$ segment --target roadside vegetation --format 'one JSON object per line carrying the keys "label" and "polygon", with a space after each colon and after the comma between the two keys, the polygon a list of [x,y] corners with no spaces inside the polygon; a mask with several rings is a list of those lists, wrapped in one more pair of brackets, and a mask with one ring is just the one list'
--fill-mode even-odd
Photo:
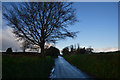
{"label": "roadside vegetation", "polygon": [[51,71],[54,64],[54,58],[50,56],[40,57],[41,56],[26,55],[22,55],[18,54],[20,55],[16,54],[18,55],[8,54],[3,54],[2,59],[2,79],[36,79],[45,78],[49,78],[49,75]]}
{"label": "roadside vegetation", "polygon": [[45,49],[45,53],[44,55],[40,53],[36,52],[14,52],[13,53],[12,48],[9,48],[5,51],[7,52],[2,52],[2,79],[27,79],[25,78],[30,79],[36,79],[45,78],[49,78],[51,71],[54,65],[54,58],[58,58],[57,57],[60,53],[59,49],[56,48],[56,47],[50,46],[52,47],[49,47]]}
{"label": "roadside vegetation", "polygon": [[69,62],[80,69],[84,72],[86,72],[92,76],[94,76],[96,78],[114,78],[112,79],[117,78],[119,78],[119,72],[118,74],[119,69],[117,68],[119,68],[119,64],[120,52],[118,51],[116,52],[100,53],[98,53],[94,54],[96,53],[88,54],[70,54],[64,55],[64,58]]}

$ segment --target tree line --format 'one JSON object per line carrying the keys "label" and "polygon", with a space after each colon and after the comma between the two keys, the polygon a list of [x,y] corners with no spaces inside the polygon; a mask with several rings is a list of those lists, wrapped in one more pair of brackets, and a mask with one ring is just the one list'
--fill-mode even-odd
{"label": "tree line", "polygon": [[[60,56],[60,52],[59,49],[53,46],[52,46],[45,48],[44,53],[45,53],[44,56],[47,56],[58,57],[59,54]],[[31,55],[36,55],[37,54],[38,56],[38,52],[13,52],[12,48],[8,48],[5,53],[4,51],[4,54],[13,54],[13,55],[17,54],[28,55],[26,54]],[[39,55],[41,55],[40,53]]]}
{"label": "tree line", "polygon": [[79,45],[78,43],[76,47],[76,45],[71,45],[64,48],[62,50],[63,55],[65,55],[68,54],[66,55],[73,54],[91,54],[94,49],[90,47],[88,48],[83,47],[82,49]]}

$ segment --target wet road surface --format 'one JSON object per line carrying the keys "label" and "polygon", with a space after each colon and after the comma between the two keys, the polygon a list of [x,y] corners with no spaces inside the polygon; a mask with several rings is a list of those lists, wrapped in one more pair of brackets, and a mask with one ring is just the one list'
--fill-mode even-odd
{"label": "wet road surface", "polygon": [[66,61],[63,57],[59,56],[57,57],[59,58],[55,59],[55,66],[52,71],[53,71],[51,75],[51,78],[90,78],[90,77],[77,68]]}

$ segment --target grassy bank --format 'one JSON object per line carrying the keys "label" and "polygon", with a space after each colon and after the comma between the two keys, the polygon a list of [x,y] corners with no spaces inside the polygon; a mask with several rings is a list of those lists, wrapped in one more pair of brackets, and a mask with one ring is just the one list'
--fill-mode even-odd
{"label": "grassy bank", "polygon": [[51,70],[54,64],[54,59],[52,57],[48,56],[47,56],[43,58],[35,56],[22,56],[18,55],[20,56],[14,55],[3,55],[2,58],[2,77],[3,79],[7,79],[8,77],[8,79],[12,78],[19,79],[25,79],[27,78],[32,79],[47,78],[48,78]]}
{"label": "grassy bank", "polygon": [[119,66],[119,61],[118,63],[120,56],[119,54],[78,54],[76,55],[67,55],[63,57],[66,59],[66,60],[80,69],[92,75],[97,78],[119,78],[119,72],[118,74],[119,68],[118,70]]}

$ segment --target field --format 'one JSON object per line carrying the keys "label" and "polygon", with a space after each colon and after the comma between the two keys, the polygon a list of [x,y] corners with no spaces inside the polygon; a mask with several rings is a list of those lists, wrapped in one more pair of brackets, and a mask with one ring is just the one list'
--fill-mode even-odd
{"label": "field", "polygon": [[37,79],[44,78],[48,78],[52,68],[54,64],[54,59],[52,57],[48,56],[44,57],[36,56],[29,56],[21,55],[23,56],[18,55],[20,56],[16,55],[3,55],[2,58],[2,78],[5,79],[11,79],[9,78],[16,79]]}
{"label": "field", "polygon": [[64,56],[65,59],[69,62],[83,71],[86,72],[92,76],[94,76],[96,78],[112,78],[116,79],[114,78],[119,78],[119,72],[118,74],[119,69],[117,68],[120,68],[119,65],[119,61],[118,63],[120,56],[120,54],[118,53],[113,53],[109,54],[78,54],[74,55],[76,54],[68,55]]}

